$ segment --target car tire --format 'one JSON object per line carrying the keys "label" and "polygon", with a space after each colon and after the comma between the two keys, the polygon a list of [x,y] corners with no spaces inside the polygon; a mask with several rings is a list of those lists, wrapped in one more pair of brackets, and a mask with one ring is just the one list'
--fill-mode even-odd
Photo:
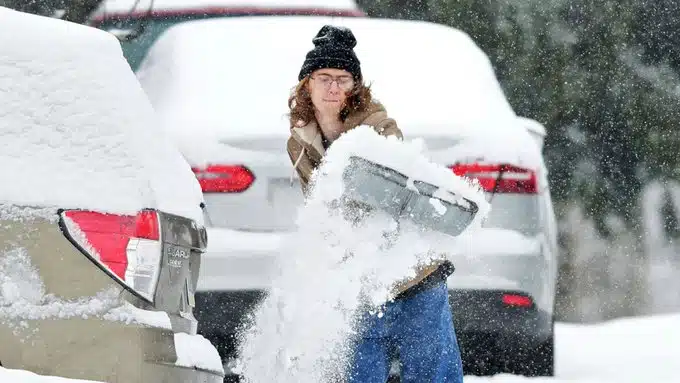
{"label": "car tire", "polygon": [[554,376],[554,338],[552,335],[549,339],[520,358],[521,362],[514,369],[513,373],[530,377],[547,377]]}
{"label": "car tire", "polygon": [[519,375],[523,375],[529,377],[550,377],[554,376],[555,364],[554,332],[555,324],[553,318],[550,335],[544,342],[533,348],[520,352],[517,356],[516,362],[512,369],[511,373]]}

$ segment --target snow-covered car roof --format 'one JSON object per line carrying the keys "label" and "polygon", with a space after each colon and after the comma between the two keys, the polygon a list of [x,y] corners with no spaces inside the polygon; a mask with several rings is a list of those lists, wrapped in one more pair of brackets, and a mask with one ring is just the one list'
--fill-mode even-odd
{"label": "snow-covered car roof", "polygon": [[231,9],[251,10],[260,9],[276,10],[285,9],[332,10],[338,11],[361,12],[354,0],[104,0],[92,15],[93,19],[100,19],[105,16],[132,14],[130,15],[142,14],[148,11],[151,6],[152,11],[162,14],[174,14],[180,12],[205,11],[215,11]]}
{"label": "snow-covered car roof", "polygon": [[351,28],[359,43],[355,49],[360,60],[365,80],[371,84],[374,96],[385,104],[389,112],[402,125],[424,129],[452,129],[453,120],[461,124],[502,119],[515,116],[502,91],[487,57],[468,36],[459,30],[431,23],[399,20],[348,18],[261,16],[185,22],[169,29],[156,42],[138,71],[138,77],[154,105],[177,129],[241,135],[278,132],[288,134],[287,100],[306,54],[313,46],[310,40],[324,24],[344,25]]}
{"label": "snow-covered car roof", "polygon": [[22,13],[0,7],[0,132],[0,204],[64,208],[79,208],[118,213],[134,213],[143,208],[154,208],[202,221],[200,205],[203,199],[200,188],[190,168],[177,149],[158,126],[152,107],[122,54],[118,41],[110,34],[97,29],[55,19]]}
{"label": "snow-covered car roof", "polygon": [[487,56],[468,35],[457,29],[437,24],[416,21],[358,18],[336,18],[309,16],[260,16],[186,22],[168,29],[154,44],[137,72],[141,83],[167,127],[182,142],[201,136],[222,140],[255,136],[289,135],[287,101],[307,52],[313,47],[311,39],[325,23],[350,27],[358,40],[355,50],[360,60],[365,81],[370,84],[374,96],[385,105],[390,115],[395,118],[407,137],[421,136],[476,137],[487,139],[494,137],[507,148],[523,148],[519,155],[531,157],[528,162],[539,164],[541,155],[531,137],[508,103]]}

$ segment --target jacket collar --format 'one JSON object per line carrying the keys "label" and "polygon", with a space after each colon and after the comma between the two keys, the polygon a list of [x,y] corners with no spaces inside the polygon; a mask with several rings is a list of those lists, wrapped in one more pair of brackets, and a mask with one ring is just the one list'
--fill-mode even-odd
{"label": "jacket collar", "polygon": [[325,154],[325,149],[322,142],[323,137],[321,132],[316,122],[312,121],[306,125],[299,127],[293,127],[291,130],[292,134],[296,139],[297,141],[306,146],[310,146],[313,148],[322,156]]}
{"label": "jacket collar", "polygon": [[[304,145],[314,148],[320,156],[324,155],[326,151],[322,142],[323,137],[316,121],[312,121],[303,126],[295,126],[291,128],[291,132],[298,142]],[[379,121],[387,116],[384,107],[379,103],[374,101],[370,107],[366,111],[349,116],[344,123],[346,132],[362,124],[367,124],[372,126]]]}

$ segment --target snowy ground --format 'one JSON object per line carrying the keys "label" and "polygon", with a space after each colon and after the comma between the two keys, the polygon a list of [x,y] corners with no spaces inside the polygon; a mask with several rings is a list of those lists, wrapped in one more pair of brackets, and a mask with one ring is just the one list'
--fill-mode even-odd
{"label": "snowy ground", "polygon": [[661,383],[680,382],[680,367],[677,361],[680,350],[680,314],[640,318],[624,319],[593,325],[558,324],[556,328],[556,378],[526,378],[508,375],[501,375],[487,378],[475,377],[466,377],[465,381],[472,383]]}
{"label": "snowy ground", "polygon": [[[680,381],[680,367],[676,361],[680,352],[680,314],[653,317],[625,319],[594,325],[559,324],[556,328],[557,366],[557,378],[529,378],[507,375],[500,375],[492,377],[465,377],[465,383],[674,383]],[[67,379],[39,376],[31,373],[8,370],[0,368],[0,382],[33,383],[69,383],[84,382]]]}

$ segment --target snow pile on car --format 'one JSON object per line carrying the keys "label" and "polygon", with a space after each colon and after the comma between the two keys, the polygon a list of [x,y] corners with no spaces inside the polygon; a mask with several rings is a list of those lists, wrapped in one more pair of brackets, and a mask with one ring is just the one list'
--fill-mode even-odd
{"label": "snow pile on car", "polygon": [[[404,130],[405,137],[446,133],[450,134],[462,129],[476,130],[486,126],[499,130],[515,130],[517,116],[508,102],[487,56],[468,35],[460,30],[438,24],[419,21],[347,17],[300,16],[253,16],[220,18],[182,22],[163,32],[152,46],[137,72],[138,78],[169,133],[175,137],[183,152],[202,147],[204,142],[259,137],[281,136],[284,141],[289,133],[288,107],[286,103],[305,55],[313,46],[311,40],[324,24],[345,26],[352,30],[358,41],[355,51],[361,62],[363,74],[372,91]],[[427,95],[416,102],[405,94]],[[266,70],[268,63],[276,63],[276,70]],[[414,68],[429,68],[415,73]],[[431,46],[448,47],[433,50]],[[407,80],[416,75],[418,81]]]}
{"label": "snow pile on car", "polygon": [[97,296],[71,301],[65,301],[45,293],[45,287],[36,268],[31,262],[25,248],[14,247],[4,252],[0,260],[0,321],[13,325],[19,329],[27,326],[25,320],[39,320],[53,317],[66,318],[97,316],[102,316],[122,304],[120,300],[120,291],[113,290],[100,292]]}
{"label": "snow pile on car", "polygon": [[454,237],[445,234],[425,231],[407,221],[402,221],[397,231],[397,223],[391,216],[377,212],[364,214],[351,208],[351,204],[338,203],[343,193],[342,177],[351,157],[358,155],[472,200],[479,205],[479,213],[463,234],[478,229],[489,208],[482,193],[475,184],[454,175],[451,170],[431,162],[422,154],[423,147],[416,142],[402,142],[393,137],[384,138],[368,127],[358,127],[342,136],[329,150],[325,161],[313,177],[314,186],[304,208],[299,211],[298,228],[283,244],[279,263],[280,271],[267,297],[254,313],[241,339],[239,370],[247,382],[313,382],[342,381],[348,361],[351,340],[361,325],[355,321],[356,313],[366,310],[380,316],[380,306],[392,298],[394,283],[414,275],[414,267],[425,260],[424,256],[449,252],[462,248],[465,235]]}
{"label": "snow pile on car", "polygon": [[195,368],[224,373],[224,370],[221,358],[216,348],[212,345],[210,341],[201,335],[192,335],[184,333],[175,333],[174,337],[175,343],[175,348],[177,355],[176,365],[191,368]]}
{"label": "snow pile on car", "polygon": [[71,300],[63,300],[45,292],[45,287],[35,266],[31,262],[26,249],[18,247],[13,247],[4,252],[0,260],[0,322],[8,324],[19,330],[29,327],[26,321],[33,320],[41,320],[51,318],[82,318],[95,317],[107,320],[141,324],[142,325],[172,329],[171,323],[167,313],[154,311],[142,310],[121,299],[121,288],[112,288],[101,292],[94,296]]}
{"label": "snow pile on car", "polygon": [[2,95],[0,106],[0,204],[40,207],[77,208],[123,214],[133,214],[143,208],[154,208],[189,217],[202,223],[201,190],[189,166],[178,151],[158,128],[152,106],[123,56],[118,42],[112,35],[100,30],[55,19],[22,13],[0,7],[0,88]]}

